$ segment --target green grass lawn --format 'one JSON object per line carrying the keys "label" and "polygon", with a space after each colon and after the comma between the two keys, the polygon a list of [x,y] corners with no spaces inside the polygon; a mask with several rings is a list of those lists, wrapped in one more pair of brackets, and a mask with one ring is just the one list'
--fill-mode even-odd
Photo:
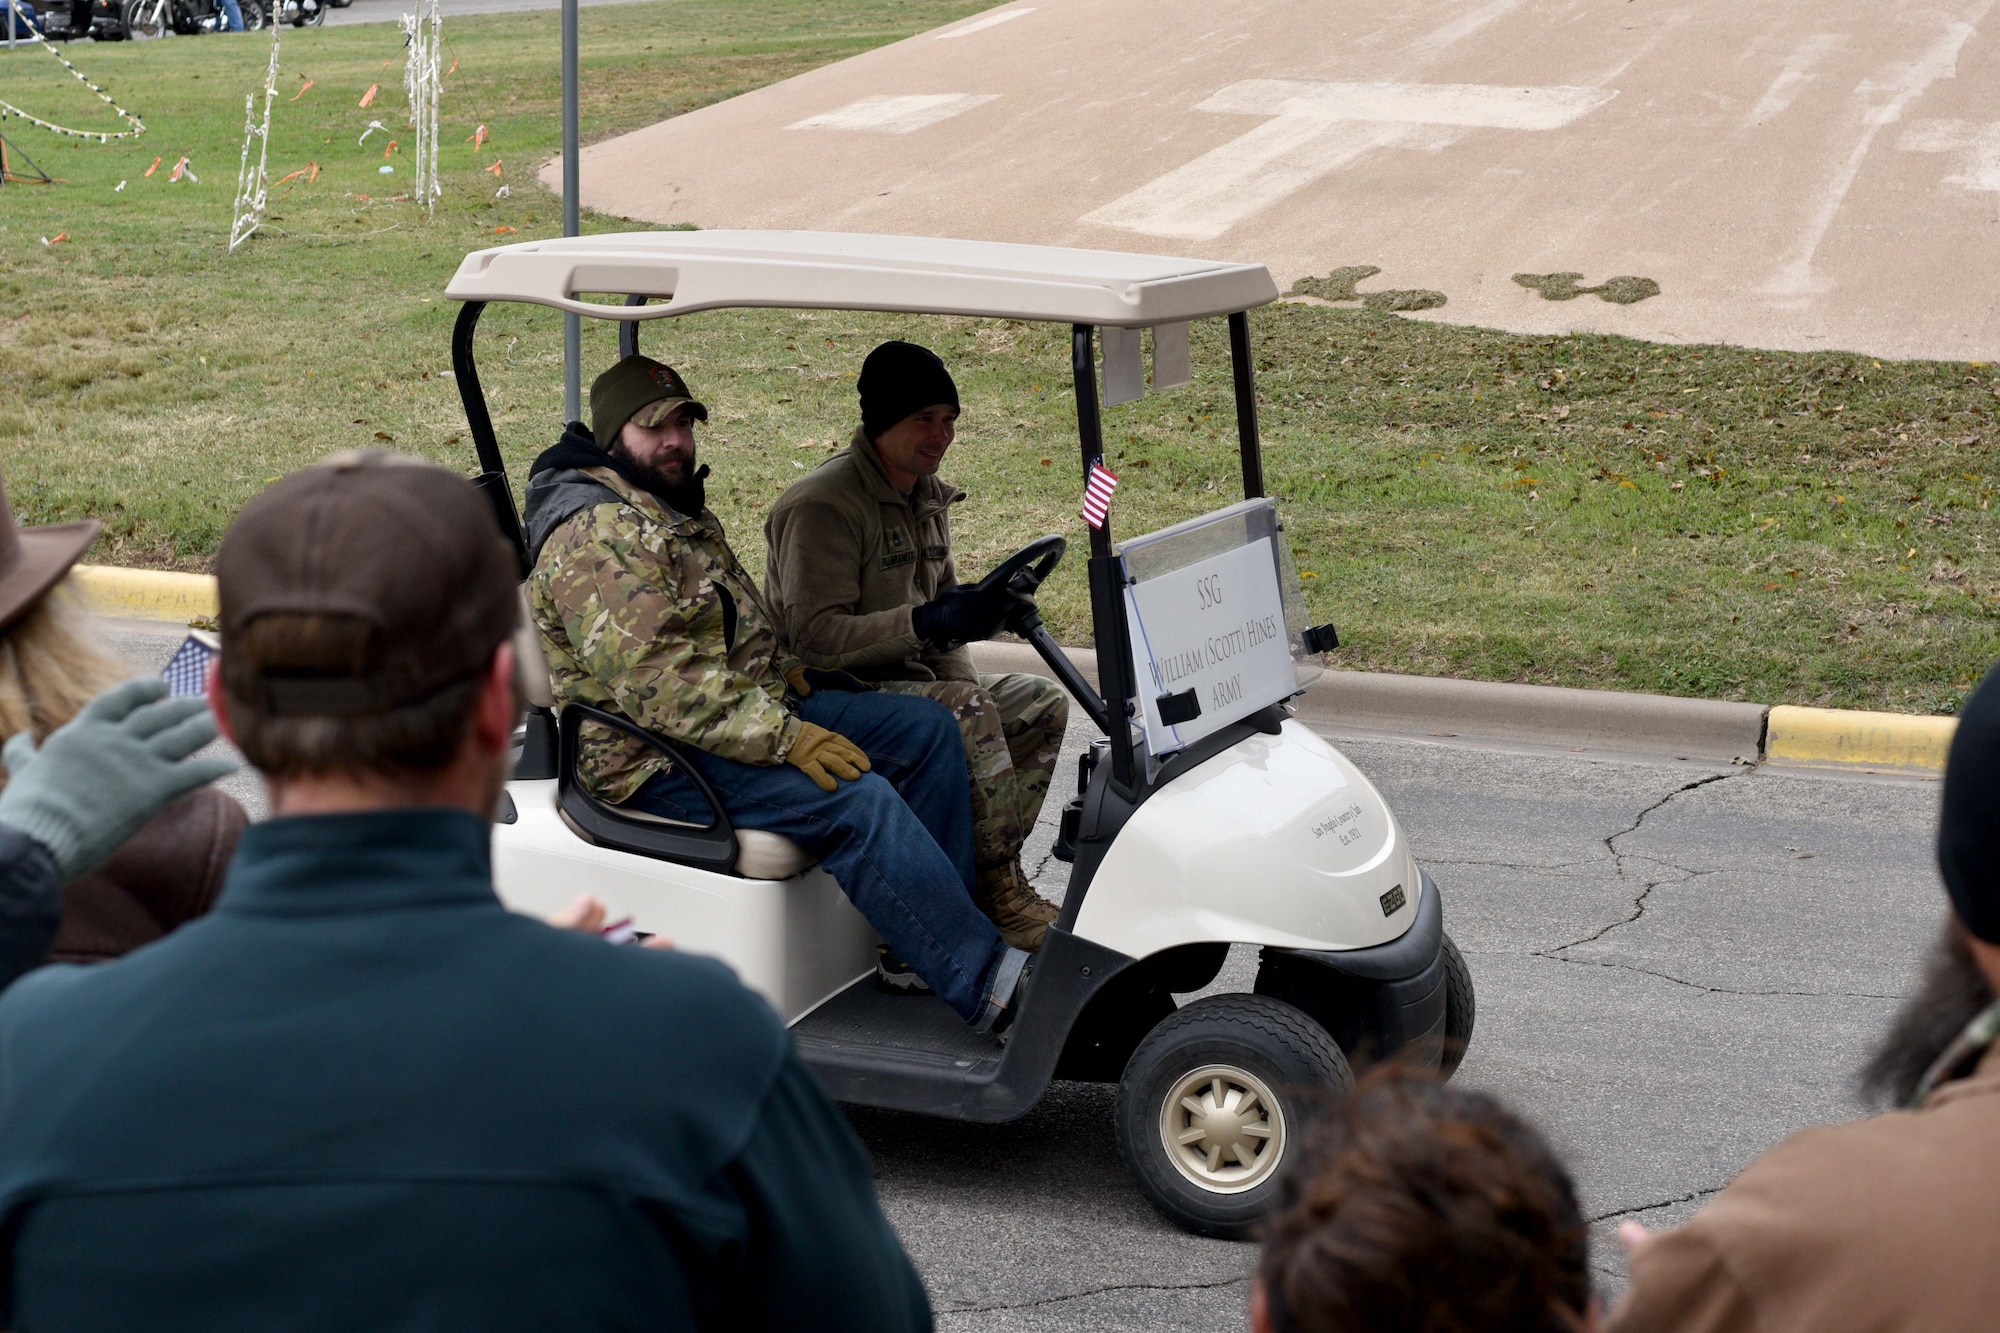
{"label": "green grass lawn", "polygon": [[[1314,613],[1341,626],[1341,666],[1772,701],[1949,712],[2000,649],[2000,561],[1991,511],[2000,373],[1983,366],[1513,335],[1321,305],[1289,304],[1254,315],[1270,484],[1285,511]],[[135,565],[204,568],[239,505],[276,476],[341,447],[387,443],[467,468],[472,461],[449,369],[448,277],[467,250],[559,231],[558,202],[531,179],[557,146],[557,19],[553,12],[449,20],[443,205],[427,220],[404,200],[405,156],[383,157],[388,136],[408,142],[400,34],[392,24],[285,34],[272,179],[318,164],[320,175],[277,188],[267,228],[235,255],[225,253],[246,93],[260,85],[269,45],[259,35],[64,49],[147,124],[141,139],[98,147],[1,120],[2,131],[64,183],[0,188],[0,430],[11,497],[29,522],[99,515],[109,528],[93,559]],[[852,378],[870,345],[892,334],[929,342],[954,364],[968,408],[947,474],[973,493],[960,518],[961,567],[974,572],[1043,531],[1082,536],[1066,330],[970,321],[743,311],[646,326],[644,346],[678,365],[710,405],[711,501],[758,566],[764,507],[783,486],[844,441],[856,417]],[[583,11],[584,119],[595,135],[630,129],[976,11],[977,0],[657,0]],[[1195,384],[1107,414],[1119,531],[1145,531],[1227,501],[1237,481],[1223,329],[1197,327]],[[560,428],[560,318],[548,311],[494,308],[477,348],[514,478]],[[51,120],[98,130],[121,126],[44,53],[0,53],[0,96]],[[1086,637],[1081,562],[1070,562],[1047,589],[1046,612],[1066,640]],[[608,329],[585,331],[591,370],[615,354]],[[165,180],[186,153],[201,184]],[[633,225],[593,215],[592,232]]]}

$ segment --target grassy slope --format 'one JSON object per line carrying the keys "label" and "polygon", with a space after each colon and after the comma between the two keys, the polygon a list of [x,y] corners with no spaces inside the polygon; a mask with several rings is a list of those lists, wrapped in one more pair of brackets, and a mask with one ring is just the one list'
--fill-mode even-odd
{"label": "grassy slope", "polygon": [[[1991,450],[2000,374],[1982,367],[1509,335],[1327,306],[1285,305],[1256,319],[1269,476],[1288,516],[1314,611],[1341,624],[1344,666],[1781,701],[1949,711],[2000,647],[2000,565],[1988,502],[2000,485]],[[399,38],[393,25],[286,35],[286,95],[314,79],[301,101],[282,103],[273,138],[274,177],[318,160],[319,184],[283,191],[269,230],[236,256],[224,255],[243,94],[259,80],[267,50],[260,39],[172,41],[149,48],[74,48],[80,63],[147,115],[152,131],[135,145],[97,148],[9,131],[69,185],[0,195],[0,427],[16,504],[38,522],[95,512],[112,523],[106,560],[200,567],[243,498],[302,460],[381,437],[462,466],[469,462],[447,369],[450,308],[435,296],[465,250],[555,231],[555,203],[527,179],[556,143],[553,14],[454,20],[448,36],[461,65],[447,96],[446,206],[428,223],[385,196],[380,134],[354,146],[370,118],[403,130]],[[710,495],[754,565],[763,508],[781,487],[844,440],[854,418],[852,376],[868,346],[891,333],[930,341],[957,369],[969,409],[948,473],[975,494],[961,513],[962,564],[974,570],[1042,531],[1080,532],[1065,331],[939,320],[749,311],[647,328],[647,347],[677,362],[716,411],[703,445],[717,472]],[[585,122],[607,132],[648,122],[967,12],[978,4],[877,0],[822,4],[664,1],[584,11]],[[1233,423],[1220,327],[1197,329],[1195,386],[1112,411],[1107,422],[1123,531],[1145,530],[1215,505],[1234,485]],[[501,309],[482,325],[480,359],[515,473],[555,431],[560,402],[559,320],[539,310]],[[1068,638],[1084,632],[1081,569],[1072,561],[1046,597],[1051,620]],[[37,55],[41,114],[92,115],[47,56]],[[147,162],[192,151],[203,186],[141,179]],[[588,332],[591,365],[614,354],[609,333]],[[480,122],[495,136],[479,154],[463,138]],[[515,196],[493,200],[495,155]],[[72,240],[46,251],[33,239],[67,227]],[[385,86],[369,112],[354,102],[374,82]]]}

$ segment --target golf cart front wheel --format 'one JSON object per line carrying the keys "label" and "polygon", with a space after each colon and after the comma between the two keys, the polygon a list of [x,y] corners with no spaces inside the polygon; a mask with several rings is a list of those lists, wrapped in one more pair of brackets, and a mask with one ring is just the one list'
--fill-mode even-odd
{"label": "golf cart front wheel", "polygon": [[1446,991],[1444,1040],[1440,1064],[1440,1077],[1447,1080],[1456,1072],[1469,1046],[1475,1025],[1476,1007],[1473,979],[1464,958],[1448,934],[1442,941]]}
{"label": "golf cart front wheel", "polygon": [[1353,1078],[1341,1050],[1316,1022],[1295,1006],[1266,996],[1235,994],[1206,998],[1182,1008],[1156,1026],[1131,1056],[1119,1085],[1115,1122],[1120,1150],[1140,1190],[1167,1217],[1189,1232],[1226,1239],[1247,1239],[1268,1210],[1285,1170],[1297,1156],[1298,1136],[1316,1098],[1348,1089]]}

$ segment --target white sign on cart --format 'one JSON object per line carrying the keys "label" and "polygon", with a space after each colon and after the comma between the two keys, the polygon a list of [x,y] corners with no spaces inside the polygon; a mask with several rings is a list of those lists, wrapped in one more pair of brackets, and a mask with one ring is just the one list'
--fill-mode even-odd
{"label": "white sign on cart", "polygon": [[1144,573],[1131,569],[1125,598],[1140,709],[1151,754],[1177,751],[1230,723],[1295,694],[1301,687],[1280,579],[1281,564],[1271,535],[1246,538],[1256,525],[1234,524],[1235,541],[1217,543],[1223,532],[1155,534],[1161,541],[1148,564],[1154,567],[1177,552],[1198,557],[1169,569]]}

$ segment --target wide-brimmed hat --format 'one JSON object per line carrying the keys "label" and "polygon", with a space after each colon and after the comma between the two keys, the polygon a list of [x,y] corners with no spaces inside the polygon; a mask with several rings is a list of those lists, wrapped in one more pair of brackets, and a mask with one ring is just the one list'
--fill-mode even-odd
{"label": "wide-brimmed hat", "polygon": [[0,631],[4,631],[27,613],[78,561],[102,530],[102,522],[92,519],[41,527],[18,527],[6,497],[4,479],[0,477]]}

